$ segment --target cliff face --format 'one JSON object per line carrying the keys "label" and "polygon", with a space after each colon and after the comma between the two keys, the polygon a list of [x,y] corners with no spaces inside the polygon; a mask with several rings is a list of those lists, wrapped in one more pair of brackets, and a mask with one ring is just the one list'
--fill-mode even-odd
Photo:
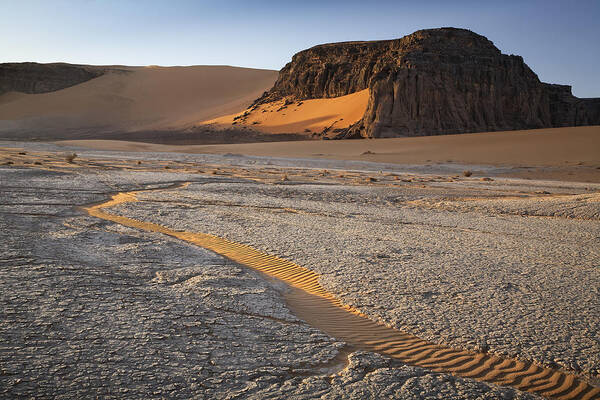
{"label": "cliff face", "polygon": [[340,96],[370,88],[370,99],[363,119],[348,129],[338,133],[338,137],[379,137],[410,136],[583,125],[600,124],[600,103],[598,99],[579,99],[571,95],[570,87],[542,83],[520,56],[504,55],[486,38],[467,30],[451,28],[421,30],[397,40],[365,42],[351,42],[320,45],[296,54],[282,70],[273,88],[256,102],[263,103],[286,98],[298,100]]}
{"label": "cliff face", "polygon": [[14,63],[5,63],[0,65],[0,95],[4,93],[12,91],[33,94],[50,92],[66,88],[89,80],[98,77],[104,73],[103,69],[82,66],[63,64]]}
{"label": "cliff face", "polygon": [[560,127],[584,125],[595,125],[600,124],[600,98],[578,98],[572,95],[570,86],[544,83],[544,88],[549,100],[552,127]]}

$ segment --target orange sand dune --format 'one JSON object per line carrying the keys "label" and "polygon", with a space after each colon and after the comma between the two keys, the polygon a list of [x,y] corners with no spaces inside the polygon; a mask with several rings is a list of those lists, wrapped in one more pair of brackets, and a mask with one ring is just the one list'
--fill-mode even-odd
{"label": "orange sand dune", "polygon": [[261,105],[252,110],[244,111],[201,122],[204,125],[213,125],[217,127],[230,128],[236,126],[249,126],[261,132],[272,133],[300,133],[321,132],[326,128],[330,133],[335,129],[346,128],[361,119],[366,109],[369,97],[369,90],[366,89],[349,95],[333,98],[296,101],[286,105],[284,100]]}
{"label": "orange sand dune", "polygon": [[72,87],[50,93],[36,94],[7,93],[0,96],[0,133],[36,132],[42,137],[55,132],[63,137],[66,131],[73,132],[72,136],[93,132],[120,132],[179,129],[191,126],[199,120],[209,119],[243,109],[272,86],[277,76],[277,71],[221,66],[192,66],[188,67],[117,67],[102,76]]}

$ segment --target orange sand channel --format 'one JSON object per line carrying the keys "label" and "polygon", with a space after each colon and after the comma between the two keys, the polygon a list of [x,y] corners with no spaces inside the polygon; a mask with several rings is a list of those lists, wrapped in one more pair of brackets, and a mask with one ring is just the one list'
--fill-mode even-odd
{"label": "orange sand channel", "polygon": [[509,386],[555,399],[600,399],[600,388],[594,387],[573,375],[560,371],[542,367],[531,362],[502,358],[489,354],[456,349],[426,341],[371,320],[351,306],[345,305],[322,287],[319,282],[319,275],[308,269],[281,258],[264,253],[249,246],[224,239],[210,234],[176,231],[158,224],[140,221],[126,217],[107,213],[103,209],[123,203],[138,201],[135,192],[115,194],[110,201],[85,208],[89,215],[141,230],[165,234],[194,244],[226,257],[238,263],[283,281],[293,287],[286,297],[289,307],[298,317],[330,335],[365,350],[381,353],[405,363],[463,377],[504,386]]}
{"label": "orange sand channel", "polygon": [[201,122],[200,125],[214,125],[219,127],[228,128],[235,126],[249,126],[258,131],[268,133],[299,133],[320,132],[327,128],[330,130],[346,128],[363,118],[369,99],[369,88],[349,95],[333,98],[313,99],[301,101],[296,101],[286,106],[284,100],[263,104],[252,110],[247,110],[248,114],[245,118],[233,119],[244,115],[244,111],[234,114],[226,115],[218,118]]}

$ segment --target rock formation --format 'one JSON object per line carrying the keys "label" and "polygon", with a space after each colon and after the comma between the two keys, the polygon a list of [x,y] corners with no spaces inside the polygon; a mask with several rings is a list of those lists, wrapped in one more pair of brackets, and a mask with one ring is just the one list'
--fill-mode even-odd
{"label": "rock formation", "polygon": [[365,89],[370,88],[370,99],[363,119],[347,129],[337,132],[338,138],[414,136],[600,124],[600,99],[580,99],[572,96],[570,86],[543,84],[520,56],[503,54],[487,38],[464,29],[440,28],[419,31],[397,40],[339,43],[320,45],[298,53],[280,72],[279,77],[273,88],[257,100],[255,105],[285,98],[300,100],[341,96]]}
{"label": "rock formation", "polygon": [[101,68],[66,64],[11,63],[0,64],[0,95],[10,91],[32,94],[51,92],[79,84],[102,75],[104,72]]}

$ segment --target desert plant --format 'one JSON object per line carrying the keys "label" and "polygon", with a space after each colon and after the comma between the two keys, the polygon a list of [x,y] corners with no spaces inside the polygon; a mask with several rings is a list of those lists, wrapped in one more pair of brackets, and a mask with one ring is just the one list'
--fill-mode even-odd
{"label": "desert plant", "polygon": [[464,170],[466,171],[463,171],[463,175],[466,177],[470,177],[472,175],[472,171],[468,170]]}
{"label": "desert plant", "polygon": [[69,153],[65,155],[65,160],[69,163],[74,163],[75,158],[76,158],[79,156],[75,153]]}

